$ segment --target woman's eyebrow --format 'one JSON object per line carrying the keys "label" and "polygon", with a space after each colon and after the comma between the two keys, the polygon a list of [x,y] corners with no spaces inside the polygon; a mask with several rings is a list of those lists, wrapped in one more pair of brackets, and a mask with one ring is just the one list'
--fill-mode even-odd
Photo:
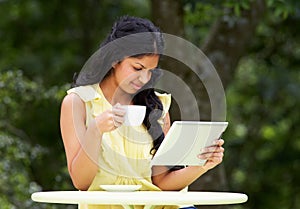
{"label": "woman's eyebrow", "polygon": [[138,64],[144,69],[146,69],[146,67],[142,64],[138,62],[135,63]]}

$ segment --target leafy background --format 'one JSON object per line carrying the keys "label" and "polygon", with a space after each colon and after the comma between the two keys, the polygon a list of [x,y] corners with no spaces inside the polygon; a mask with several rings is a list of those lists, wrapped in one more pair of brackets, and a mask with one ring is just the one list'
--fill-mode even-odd
{"label": "leafy background", "polygon": [[[153,10],[159,11],[158,3],[163,9],[164,0],[159,2],[138,0],[128,1],[117,0],[113,1],[105,0],[74,1],[2,0],[0,4],[0,141],[0,206],[5,209],[24,208],[75,208],[75,206],[37,203],[32,202],[30,198],[32,192],[44,190],[74,190],[68,175],[64,150],[59,131],[59,114],[61,101],[72,80],[73,73],[80,70],[85,61],[97,48],[110,29],[112,22],[121,15],[128,14],[156,20]],[[300,70],[300,46],[299,37],[300,17],[299,2],[291,0],[264,0],[265,10],[246,46],[240,46],[244,49],[226,82],[227,116],[230,125],[224,136],[226,153],[223,165],[225,170],[227,190],[248,193],[249,199],[247,203],[238,205],[220,207],[243,208],[270,208],[293,209],[300,208],[300,165],[300,132],[298,128],[300,124]],[[243,21],[243,13],[251,10],[251,4],[258,1],[244,0],[240,1],[226,0],[208,1],[184,0],[175,2],[180,4],[181,12],[176,17],[181,18],[184,37],[200,48],[211,35],[215,21],[221,19],[233,24],[238,21]],[[240,37],[231,34],[233,46]],[[219,50],[227,53],[226,47]],[[169,7],[169,11],[164,12],[172,12],[173,7]],[[227,77],[221,73],[220,76]]]}

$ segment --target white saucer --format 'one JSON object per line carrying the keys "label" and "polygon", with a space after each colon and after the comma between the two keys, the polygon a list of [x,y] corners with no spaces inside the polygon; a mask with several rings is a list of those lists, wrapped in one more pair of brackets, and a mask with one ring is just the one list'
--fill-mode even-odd
{"label": "white saucer", "polygon": [[105,191],[114,192],[131,192],[136,191],[142,187],[142,185],[100,185],[100,188],[104,189]]}

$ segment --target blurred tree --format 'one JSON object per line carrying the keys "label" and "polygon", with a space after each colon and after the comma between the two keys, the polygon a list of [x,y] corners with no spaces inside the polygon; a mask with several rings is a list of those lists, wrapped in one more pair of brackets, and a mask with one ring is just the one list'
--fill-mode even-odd
{"label": "blurred tree", "polygon": [[[266,50],[263,40],[255,37],[261,35],[259,31],[262,30],[267,33],[266,39],[270,45],[269,37],[276,36],[276,31],[284,31],[289,34],[277,34],[280,40],[289,40],[288,44],[283,44],[277,45],[277,49],[293,48],[290,44],[298,41],[293,40],[294,32],[289,30],[288,27],[279,28],[281,24],[285,25],[284,20],[298,8],[295,1],[265,1],[261,0],[251,1],[246,0],[237,2],[233,1],[173,1],[166,0],[160,1],[152,0],[152,13],[154,21],[161,27],[164,32],[180,36],[185,36],[196,44],[201,45],[201,48],[214,65],[222,80],[224,88],[228,88],[231,83],[231,91],[235,90],[235,84],[240,83],[234,81],[238,65],[243,69],[254,66],[244,66],[244,63],[239,64],[240,60],[249,52],[249,48],[254,44],[259,43],[261,48],[254,48],[255,53]],[[193,73],[185,67],[171,60],[164,60],[163,67],[173,72],[180,77],[194,89],[193,92],[198,95],[199,106],[201,114],[201,120],[211,120],[210,115],[210,110],[211,104],[204,87],[199,85],[197,80],[193,79]],[[189,189],[196,190],[228,190],[231,183],[236,180],[230,170],[236,165],[229,163],[229,183],[226,182],[224,172],[223,165],[209,172],[193,184]],[[231,100],[236,101],[239,94],[244,94],[243,91],[227,95],[229,106],[228,119],[234,130],[236,124],[246,124],[244,120],[250,116],[242,117],[237,122],[231,114],[241,114],[244,107],[250,108],[246,105],[248,97],[254,94],[246,94],[243,100],[238,104],[230,104]],[[234,148],[230,156],[235,159],[239,156],[244,156],[244,159],[249,159],[260,142],[253,139],[261,139],[254,133],[244,138],[252,146],[242,146],[249,152],[240,152],[238,146]],[[290,76],[295,76],[299,78],[299,73],[293,74],[289,66],[285,77],[281,77],[282,70],[278,71],[278,76],[267,79],[272,85],[265,88],[256,88],[265,95],[268,92],[274,92],[274,88],[277,84],[279,76],[283,82],[290,80]],[[289,187],[283,190],[281,207],[290,208],[290,206],[295,206],[296,198],[293,192],[300,193]],[[254,125],[250,128],[242,127],[251,132],[251,128],[260,130],[264,123],[274,120],[272,117],[277,117],[277,111],[268,114],[271,118],[264,118],[258,117],[252,121]],[[240,168],[236,168],[238,174],[243,173],[245,185],[241,188],[235,188],[244,191],[248,191],[250,181],[247,181],[245,175],[251,173],[249,170],[241,172]],[[249,203],[249,208],[268,207],[268,203],[258,205],[258,198]],[[242,161],[245,165],[249,165],[248,169],[255,169],[251,172],[257,172],[257,166],[253,160],[252,163]],[[261,111],[261,104],[257,100],[256,106],[252,108],[249,114]],[[298,170],[297,163],[298,159],[294,161],[291,166],[285,167],[289,170]],[[291,57],[285,56],[284,59],[281,54],[276,57],[282,62],[287,62]],[[271,29],[267,26],[275,23],[271,20],[277,20],[277,30]],[[280,167],[274,169],[277,173],[271,173],[275,180],[280,173]],[[180,111],[176,110],[172,112],[175,119],[180,118]],[[293,94],[299,86],[293,81],[291,87]],[[236,88],[247,88],[245,80],[241,80],[240,85]],[[278,109],[284,109],[290,106],[279,103]],[[267,126],[265,133],[273,133],[273,128]],[[287,128],[285,122],[282,123],[286,130],[294,130],[293,126]],[[291,155],[297,158],[300,153],[296,150]],[[285,175],[288,181],[293,181],[294,177]],[[232,137],[230,129],[224,136]],[[260,74],[251,74],[251,76],[259,79]],[[259,178],[263,179],[263,175],[256,174],[254,178]],[[262,61],[254,65],[258,70]],[[230,142],[235,143],[234,140],[230,140],[227,146],[230,146]],[[272,45],[270,53],[275,48],[276,46]],[[294,55],[292,60],[297,60],[297,56]],[[287,194],[294,196],[286,199]],[[185,26],[185,33],[181,33]],[[261,183],[267,185],[272,183],[268,180],[268,184]],[[265,81],[265,76],[260,80]],[[241,126],[236,126],[239,131]],[[240,155],[235,155],[235,150]],[[254,56],[249,60],[255,60]],[[260,198],[262,201],[261,193],[259,193]],[[293,101],[293,105],[298,102]],[[266,153],[262,149],[261,153]],[[265,165],[265,161],[260,162]],[[294,18],[293,23],[297,22]],[[273,147],[268,150],[274,150]],[[185,24],[182,23],[184,18]],[[283,139],[283,143],[287,142]],[[270,67],[268,63],[266,66]],[[183,12],[184,8],[186,13]]]}
{"label": "blurred tree", "polygon": [[1,69],[9,69],[16,66],[23,70],[25,76],[35,80],[42,80],[44,84],[50,86],[64,84],[71,81],[74,71],[80,71],[81,67],[88,58],[99,46],[100,42],[106,35],[109,31],[112,23],[117,17],[126,14],[131,14],[139,16],[147,16],[148,6],[147,2],[141,0],[127,1],[116,0],[116,1],[105,0],[73,1],[68,0],[63,2],[55,0],[50,2],[45,2],[37,0],[26,0],[22,1],[0,1],[0,11],[3,17],[0,21],[0,36],[1,40],[0,45],[1,49],[0,56],[6,58],[0,60],[0,65]]}
{"label": "blurred tree", "polygon": [[299,109],[300,101],[300,73],[299,69],[300,59],[299,46],[300,41],[298,34],[300,21],[299,14],[283,18],[276,16],[269,16],[258,26],[256,40],[252,42],[249,54],[240,61],[234,81],[228,88],[228,95],[229,117],[236,125],[227,133],[231,135],[229,151],[230,155],[226,156],[226,162],[235,161],[235,165],[228,163],[226,169],[232,188],[247,191],[251,199],[247,204],[247,208],[299,208],[299,201],[300,189],[296,185],[300,185],[299,178],[295,174],[300,172],[300,165],[299,161],[300,151],[299,141],[300,133],[296,128],[300,123],[300,113]]}
{"label": "blurred tree", "polygon": [[[61,100],[62,92],[56,88],[48,90],[34,82],[26,79],[21,70],[7,70],[5,71],[0,71],[0,96],[1,100],[0,107],[0,176],[1,181],[0,192],[0,202],[2,208],[41,208],[30,200],[30,194],[35,191],[58,188],[71,189],[71,185],[69,179],[62,152],[62,147],[57,136],[55,131],[50,132],[42,126],[55,127],[59,125],[52,126],[58,123],[57,118],[59,113],[57,112],[55,117],[48,117],[45,110],[38,116],[36,112],[44,103],[44,107],[51,111],[51,105],[56,104]],[[52,138],[51,142],[48,137],[49,142],[46,147],[44,140],[38,140],[35,136],[47,135],[48,132]],[[45,207],[44,208],[50,208],[50,206]]]}
{"label": "blurred tree", "polygon": [[[59,116],[60,104],[65,92],[69,88],[74,71],[79,71],[86,60],[99,46],[100,42],[109,31],[113,21],[119,16],[126,14],[130,14],[138,16],[147,16],[148,3],[140,0],[128,1],[90,1],[82,2],[66,1],[62,3],[58,1],[46,2],[35,0],[25,0],[23,1],[0,1],[0,8],[0,97],[0,124],[1,140],[8,138],[9,142],[3,142],[0,154],[1,175],[2,179],[12,178],[0,187],[1,196],[0,200],[2,208],[19,208],[23,202],[22,208],[32,208],[37,206],[30,204],[30,193],[39,190],[50,190],[73,189],[67,170],[65,156],[59,130]],[[1,152],[8,146],[12,146],[16,153],[23,149],[22,157],[29,160],[25,165],[21,164],[18,158],[6,152]],[[36,147],[41,151],[38,156],[32,158],[30,150]],[[23,170],[19,175],[23,182],[18,182],[13,179],[12,173],[17,173]],[[47,208],[58,208],[58,206],[49,206]],[[46,208],[43,204],[39,208]],[[16,193],[15,197],[11,196]]]}
{"label": "blurred tree", "polygon": [[[228,7],[224,7],[224,12],[219,11],[219,15],[216,22],[211,28],[202,47],[201,47],[204,52],[211,61],[217,70],[223,82],[224,88],[225,88],[233,76],[235,68],[240,57],[242,57],[247,48],[247,43],[249,39],[253,34],[257,25],[261,18],[265,9],[264,2],[262,1],[256,1],[250,5],[247,1],[247,10],[242,11],[240,18],[235,18],[234,14],[230,14],[232,8]],[[156,0],[152,0],[152,12],[154,21],[161,27],[164,32],[180,36],[183,36],[184,24],[184,8],[181,1],[174,1],[166,0],[160,1]],[[171,60],[165,64],[166,68],[171,70],[181,77],[194,88],[193,92],[198,96],[200,112],[201,120],[211,120],[210,101],[203,85],[199,89],[195,89],[195,87],[199,86],[199,80],[195,79],[190,75],[192,72],[179,65]],[[223,170],[220,165],[219,168],[214,170],[201,178],[189,187],[192,189],[204,189],[225,190],[227,187]],[[194,1],[190,1],[186,4],[193,3],[200,9],[200,3],[194,3]],[[201,13],[196,21],[201,21],[201,17],[206,15]],[[249,33],[243,33],[246,29]],[[174,24],[170,24],[171,19]],[[178,116],[174,115],[176,119]]]}
{"label": "blurred tree", "polygon": [[[243,0],[238,2],[233,0],[201,1],[191,0],[173,1],[165,0],[101,1],[91,0],[82,2],[66,1],[62,3],[58,1],[13,0],[0,2],[0,173],[2,181],[0,188],[0,200],[1,208],[57,208],[65,206],[34,204],[29,199],[30,193],[37,190],[64,189],[72,189],[73,187],[68,176],[63,148],[59,131],[59,116],[60,102],[69,86],[73,73],[80,70],[85,61],[97,48],[101,40],[109,30],[114,19],[123,14],[149,17],[152,10],[153,19],[165,32],[185,37],[200,47],[213,62],[220,75],[227,93],[229,127],[224,136],[226,151],[224,162],[228,183],[224,179],[224,171],[220,165],[215,178],[211,172],[190,188],[194,189],[217,190],[226,189],[245,192],[250,196],[248,203],[235,208],[299,208],[299,177],[299,154],[300,150],[299,137],[299,91],[299,70],[300,50],[298,33],[300,24],[299,3],[295,0]],[[199,93],[199,106],[202,119],[210,119],[210,103],[205,103],[206,93],[189,69],[174,60],[169,60],[175,62],[165,69],[171,69],[187,83]],[[173,110],[173,119],[180,118]]]}

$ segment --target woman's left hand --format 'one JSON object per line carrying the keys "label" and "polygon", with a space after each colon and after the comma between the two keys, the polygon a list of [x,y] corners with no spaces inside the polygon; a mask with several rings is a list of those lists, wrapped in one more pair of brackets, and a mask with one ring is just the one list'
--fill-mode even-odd
{"label": "woman's left hand", "polygon": [[207,160],[203,167],[205,170],[209,170],[213,168],[222,162],[224,154],[224,148],[221,146],[224,144],[224,140],[223,139],[219,139],[214,142],[214,145],[207,147],[204,148],[202,152],[198,156],[199,159],[203,159]]}

